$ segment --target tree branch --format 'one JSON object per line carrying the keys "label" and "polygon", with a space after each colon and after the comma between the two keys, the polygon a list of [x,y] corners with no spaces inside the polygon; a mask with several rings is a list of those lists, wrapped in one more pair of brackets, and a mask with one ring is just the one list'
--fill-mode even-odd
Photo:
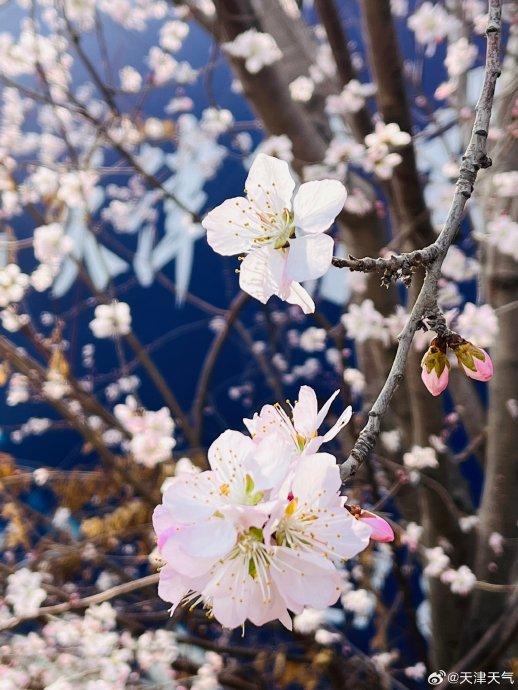
{"label": "tree branch", "polygon": [[445,256],[457,233],[467,200],[470,198],[479,168],[488,168],[492,164],[486,153],[487,138],[496,82],[500,71],[501,0],[489,0],[489,18],[486,31],[487,39],[487,47],[485,73],[482,91],[477,104],[475,119],[470,140],[461,164],[455,192],[444,227],[435,243],[438,252],[436,258],[429,264],[424,282],[407,322],[400,336],[397,351],[388,377],[379,395],[369,413],[369,419],[359,436],[348,458],[340,465],[342,482],[354,475],[374,447],[381,428],[381,419],[386,412],[392,397],[403,379],[405,366],[414,335],[427,312],[434,307],[437,293],[437,286]]}
{"label": "tree branch", "polygon": [[55,615],[64,613],[75,610],[80,610],[112,599],[127,593],[157,584],[159,579],[159,574],[155,573],[150,575],[115,586],[93,595],[81,599],[68,601],[58,604],[39,608],[30,614],[22,616],[15,616],[5,620],[0,623],[0,631],[14,628],[24,622],[38,618],[45,615]]}

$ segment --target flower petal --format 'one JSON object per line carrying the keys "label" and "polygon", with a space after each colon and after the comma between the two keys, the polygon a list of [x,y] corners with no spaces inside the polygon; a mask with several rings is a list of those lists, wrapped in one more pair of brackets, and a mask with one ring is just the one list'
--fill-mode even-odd
{"label": "flower petal", "polygon": [[180,575],[170,566],[166,565],[161,569],[159,578],[158,593],[162,600],[172,603],[171,614],[172,614],[185,595],[188,593],[189,588],[185,585]]}
{"label": "flower petal", "polygon": [[352,407],[348,406],[341,414],[335,423],[326,433],[322,438],[322,442],[327,442],[333,439],[340,432],[343,427],[345,427],[350,420],[352,416]]}
{"label": "flower petal", "polygon": [[295,185],[287,163],[274,157],[261,153],[254,159],[245,184],[246,193],[250,201],[263,210],[273,212],[279,212],[286,208],[291,210],[291,201]]}
{"label": "flower petal", "polygon": [[325,507],[336,502],[341,483],[339,469],[334,456],[327,453],[319,453],[301,457],[296,467],[291,490],[301,509],[304,505],[310,513],[316,508]]}
{"label": "flower petal", "polygon": [[297,282],[293,281],[290,285],[289,292],[285,300],[289,303],[300,306],[302,310],[305,314],[313,313],[315,310],[315,304],[308,292]]}
{"label": "flower petal", "polygon": [[212,472],[207,471],[196,475],[179,476],[172,479],[164,493],[163,504],[174,518],[175,523],[189,524],[208,518],[220,503],[217,498],[217,483]]}
{"label": "flower petal", "polygon": [[388,522],[379,516],[367,510],[362,510],[359,520],[371,527],[372,531],[370,535],[370,539],[381,542],[391,542],[395,539],[393,529]]}
{"label": "flower petal", "polygon": [[298,281],[312,280],[321,277],[330,268],[332,260],[334,243],[333,238],[326,234],[316,234],[290,239],[289,248],[286,270],[287,275],[291,280]]}
{"label": "flower petal", "polygon": [[253,251],[247,255],[241,264],[239,281],[241,289],[260,301],[265,304],[271,296],[279,293],[285,265],[285,256],[281,251],[268,247],[264,247]]}
{"label": "flower petal", "polygon": [[249,468],[249,464],[247,458],[255,448],[253,441],[242,433],[234,430],[226,430],[213,442],[209,449],[208,454],[209,464],[217,476],[218,480],[221,484],[226,483],[230,485],[237,484],[241,490],[244,483],[245,476]]}
{"label": "flower petal", "polygon": [[235,544],[237,537],[237,532],[233,524],[229,521],[222,518],[215,517],[207,521],[186,528],[182,535],[181,547],[187,555],[203,559],[221,557],[230,551]]}
{"label": "flower petal", "polygon": [[314,553],[283,547],[275,547],[275,566],[271,570],[272,578],[277,586],[282,597],[297,604],[311,607],[321,610],[335,603],[341,593],[341,579],[339,573],[330,561]]}
{"label": "flower petal", "polygon": [[258,234],[252,232],[251,228],[255,227],[260,228],[260,223],[256,216],[255,210],[251,206],[248,200],[243,197],[236,197],[227,200],[207,214],[201,223],[207,232],[207,241],[214,251],[222,255],[233,255],[249,251],[252,246],[253,237]]}
{"label": "flower petal", "polygon": [[338,180],[324,180],[320,181],[312,181],[302,184],[294,198],[293,203],[295,226],[308,233],[317,233],[322,232],[329,228],[344,205],[347,194],[345,187]]}
{"label": "flower petal", "polygon": [[318,405],[315,391],[310,387],[305,385],[300,388],[297,401],[293,407],[292,416],[295,429],[298,433],[308,439],[312,437],[316,431],[318,426],[317,421]]}

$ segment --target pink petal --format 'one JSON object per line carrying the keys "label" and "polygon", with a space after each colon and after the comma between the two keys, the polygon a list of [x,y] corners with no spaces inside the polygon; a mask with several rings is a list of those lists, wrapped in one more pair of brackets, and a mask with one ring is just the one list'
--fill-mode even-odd
{"label": "pink petal", "polygon": [[389,523],[379,516],[369,511],[362,510],[360,521],[365,523],[371,527],[372,531],[370,537],[372,540],[382,542],[392,542],[394,539],[394,533]]}

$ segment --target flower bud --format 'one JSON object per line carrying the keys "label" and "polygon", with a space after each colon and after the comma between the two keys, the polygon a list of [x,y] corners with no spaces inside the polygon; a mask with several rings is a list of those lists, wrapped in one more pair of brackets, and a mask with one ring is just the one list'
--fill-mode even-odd
{"label": "flower bud", "polygon": [[394,533],[389,523],[378,515],[366,510],[362,510],[360,515],[359,520],[369,525],[372,530],[370,537],[372,540],[382,542],[392,542],[394,539]]}
{"label": "flower bud", "polygon": [[484,350],[477,347],[468,341],[462,341],[461,344],[454,348],[458,361],[467,376],[478,381],[487,381],[491,379],[493,375],[493,363],[488,353]]}
{"label": "flower bud", "polygon": [[421,362],[422,370],[421,378],[426,387],[433,396],[437,396],[448,386],[450,364],[447,357],[445,347],[441,346],[437,339],[434,339],[429,348],[424,355]]}

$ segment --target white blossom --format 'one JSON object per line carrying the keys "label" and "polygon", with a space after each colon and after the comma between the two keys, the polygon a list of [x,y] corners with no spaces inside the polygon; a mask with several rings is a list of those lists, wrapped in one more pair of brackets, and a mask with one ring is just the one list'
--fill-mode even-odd
{"label": "white blossom", "polygon": [[406,452],[403,456],[404,465],[409,469],[415,469],[419,470],[438,467],[439,464],[437,458],[436,451],[430,447],[422,447],[414,444],[409,452]]}
{"label": "white blossom", "polygon": [[22,568],[7,576],[6,600],[12,607],[15,615],[20,616],[31,615],[37,611],[47,595],[46,591],[41,587],[42,581],[42,577],[40,573],[31,571],[27,568]]}
{"label": "white blossom", "polygon": [[95,309],[95,318],[90,322],[90,327],[95,337],[100,338],[106,338],[129,334],[131,327],[131,317],[129,305],[123,302],[117,302],[115,301],[109,304],[104,304],[98,305]]}
{"label": "white blossom", "polygon": [[289,85],[290,94],[293,100],[297,101],[306,102],[310,100],[314,91],[314,83],[310,78],[302,75],[293,80]]}
{"label": "white blossom", "polygon": [[490,305],[486,304],[478,306],[468,302],[464,307],[463,311],[457,318],[456,328],[462,337],[482,348],[490,348],[494,343],[499,331],[498,323],[498,319],[494,310]]}
{"label": "white blossom", "polygon": [[29,281],[27,274],[22,273],[18,265],[11,263],[0,269],[0,307],[4,308],[13,303],[19,302],[23,297]]}
{"label": "white blossom", "polygon": [[240,34],[231,42],[224,43],[223,48],[231,55],[236,58],[244,59],[246,70],[252,74],[256,74],[266,66],[270,65],[282,58],[282,53],[274,39],[270,34],[260,32],[253,28]]}

